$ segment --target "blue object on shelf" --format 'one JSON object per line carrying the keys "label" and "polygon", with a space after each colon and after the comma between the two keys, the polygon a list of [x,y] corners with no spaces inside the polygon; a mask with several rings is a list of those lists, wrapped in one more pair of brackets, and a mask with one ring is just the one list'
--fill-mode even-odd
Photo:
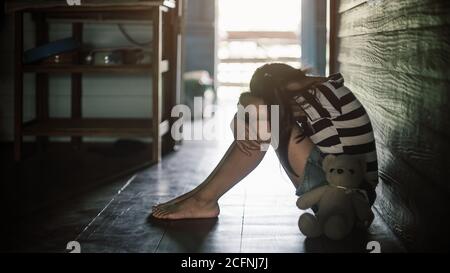
{"label": "blue object on shelf", "polygon": [[28,64],[33,63],[61,53],[73,51],[80,48],[80,43],[72,38],[66,38],[64,39],[58,40],[29,50],[25,51],[23,57],[23,63]]}

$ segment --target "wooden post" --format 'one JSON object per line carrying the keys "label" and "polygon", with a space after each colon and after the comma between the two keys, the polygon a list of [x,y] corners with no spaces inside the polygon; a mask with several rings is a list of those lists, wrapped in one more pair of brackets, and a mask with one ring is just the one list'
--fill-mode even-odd
{"label": "wooden post", "polygon": [[337,57],[338,51],[337,34],[338,36],[338,23],[339,25],[338,14],[339,0],[327,0],[331,2],[330,3],[329,8],[330,6],[329,15],[330,20],[329,24],[330,28],[329,39],[329,72],[330,74],[337,73],[338,71]]}
{"label": "wooden post", "polygon": [[[163,19],[164,24],[163,55],[163,59],[169,61],[169,71],[163,74],[163,88],[164,86],[163,94],[164,98],[163,115],[163,121],[168,120],[170,129],[175,120],[171,118],[171,113],[172,107],[180,103],[181,70],[181,33],[182,7],[182,0],[177,0],[177,7],[168,11],[166,16]],[[170,151],[172,151],[175,145],[175,141],[170,134],[162,136],[162,146],[163,153]]]}
{"label": "wooden post", "polygon": [[[81,119],[82,117],[82,73],[75,73],[71,75],[71,119]],[[83,23],[72,23],[72,35],[74,39],[81,43],[82,43],[83,39]],[[76,147],[80,147],[82,141],[82,137],[71,137],[72,144]],[[80,57],[81,59],[80,53],[76,54],[75,55],[73,60],[76,64],[80,64]]]}
{"label": "wooden post", "polygon": [[179,0],[177,1],[176,16],[176,46],[174,54],[176,55],[176,65],[173,69],[175,70],[176,84],[175,97],[173,101],[173,105],[181,103],[181,94],[183,86],[183,82],[182,79],[184,70],[183,65],[183,35],[184,19],[184,15],[185,1]]}
{"label": "wooden post", "polygon": [[326,0],[302,0],[302,19],[301,26],[302,64],[304,66],[313,68],[313,71],[320,75],[325,75],[326,65],[326,32],[327,34],[326,25]]}
{"label": "wooden post", "polygon": [[152,111],[153,135],[153,152],[152,160],[155,162],[159,162],[161,159],[161,139],[159,127],[161,122],[161,111],[162,81],[161,72],[162,50],[162,7],[158,7],[154,9],[152,18],[153,20],[153,60],[152,83],[152,93],[153,107]]}
{"label": "wooden post", "polygon": [[14,13],[14,23],[15,27],[14,31],[15,47],[15,61],[14,80],[15,84],[14,95],[14,113],[15,111],[14,120],[14,157],[15,161],[20,161],[22,153],[22,133],[23,111],[23,80],[22,67],[23,45],[23,14],[20,10]]}
{"label": "wooden post", "polygon": [[[44,73],[36,73],[36,97],[35,101],[36,109],[36,118],[38,122],[43,122],[49,118],[49,89],[49,78],[48,74]],[[36,45],[39,46],[46,44],[49,40],[48,31],[48,24],[45,17],[43,13],[37,13],[35,19],[36,17]],[[48,142],[48,137],[43,136],[39,136],[37,139],[37,146],[39,151],[42,151]]]}

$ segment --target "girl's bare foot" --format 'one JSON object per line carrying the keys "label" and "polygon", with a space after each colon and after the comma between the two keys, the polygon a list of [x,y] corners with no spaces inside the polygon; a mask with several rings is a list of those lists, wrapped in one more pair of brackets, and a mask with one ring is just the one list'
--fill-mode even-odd
{"label": "girl's bare foot", "polygon": [[170,200],[166,202],[157,204],[152,207],[152,212],[154,213],[160,210],[166,209],[167,207],[173,205],[191,197],[200,189],[196,188],[192,190],[177,197]]}
{"label": "girl's bare foot", "polygon": [[171,220],[179,219],[202,218],[214,218],[219,215],[220,211],[217,201],[206,201],[198,198],[194,195],[185,199],[168,205],[160,208],[152,212],[152,216],[159,219],[173,219]]}

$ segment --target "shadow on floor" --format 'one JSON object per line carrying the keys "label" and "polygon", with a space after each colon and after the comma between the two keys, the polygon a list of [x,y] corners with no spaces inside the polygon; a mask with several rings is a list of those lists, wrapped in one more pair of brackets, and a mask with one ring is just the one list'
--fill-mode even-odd
{"label": "shadow on floor", "polygon": [[171,221],[159,220],[149,215],[147,222],[150,228],[161,228],[165,230],[164,237],[175,245],[183,252],[197,253],[203,249],[208,242],[207,238],[209,237],[210,233],[216,229],[218,224],[218,218],[204,219],[199,219],[181,220]]}
{"label": "shadow on floor", "polygon": [[339,241],[335,241],[327,238],[323,236],[318,238],[307,238],[304,242],[305,252],[310,253],[314,253],[323,252],[325,248],[329,252],[337,253],[348,252],[357,252],[362,253],[367,252],[366,248],[367,244],[370,240],[370,234],[367,232],[358,230],[360,231],[355,231],[347,237]]}

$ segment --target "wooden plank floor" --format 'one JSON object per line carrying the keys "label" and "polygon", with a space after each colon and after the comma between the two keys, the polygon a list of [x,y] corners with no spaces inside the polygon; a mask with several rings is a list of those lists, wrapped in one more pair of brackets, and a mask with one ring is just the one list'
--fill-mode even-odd
{"label": "wooden plank floor", "polygon": [[221,214],[217,219],[201,220],[157,221],[148,217],[152,205],[171,198],[192,188],[206,177],[219,160],[226,145],[222,146],[216,143],[187,142],[181,150],[165,158],[162,164],[136,174],[120,192],[116,194],[99,215],[92,220],[75,239],[81,243],[83,252],[263,252],[365,252],[367,241],[377,240],[381,243],[382,251],[391,252],[405,251],[401,245],[378,216],[368,234],[356,234],[351,238],[338,243],[325,239],[306,240],[297,228],[297,220],[301,212],[295,205],[294,188],[287,179],[282,177],[274,152],[270,152],[259,168],[220,200]]}
{"label": "wooden plank floor", "polygon": [[137,252],[156,253],[179,252],[283,252],[301,253],[306,252],[367,252],[366,247],[368,241],[379,241],[383,252],[401,252],[406,251],[378,215],[375,221],[367,234],[356,234],[344,241],[336,242],[323,238],[310,240],[305,238],[298,230],[297,221],[302,211],[295,207],[296,197],[291,182],[283,175],[274,151],[270,150],[259,167],[220,200],[221,214],[217,219],[201,220],[158,221],[148,218],[152,205],[172,198],[191,189],[201,182],[214,168],[230,143],[230,141],[186,141],[180,150],[165,157],[161,164],[149,168],[127,178],[102,187],[43,214],[36,214],[32,220],[28,221],[28,241],[23,243],[23,250],[37,252],[66,252],[66,243],[75,239],[81,243],[82,252]]}

